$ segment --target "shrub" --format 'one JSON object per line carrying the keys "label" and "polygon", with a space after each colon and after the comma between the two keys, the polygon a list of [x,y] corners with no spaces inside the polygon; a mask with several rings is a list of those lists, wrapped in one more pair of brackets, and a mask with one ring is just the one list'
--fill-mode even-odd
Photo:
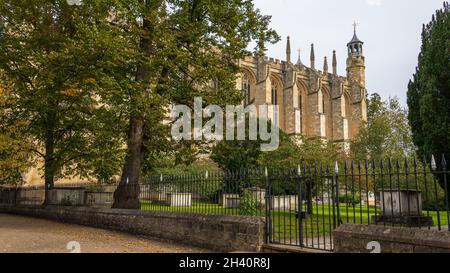
{"label": "shrub", "polygon": [[429,211],[445,211],[447,210],[445,198],[438,198],[437,203],[436,205],[436,202],[435,197],[434,197],[431,199],[422,201],[422,210],[424,211],[428,210]]}
{"label": "shrub", "polygon": [[361,198],[359,196],[355,195],[356,196],[348,195],[349,196],[344,195],[340,195],[339,198],[339,203],[344,204],[351,205],[353,206],[359,204],[361,202]]}
{"label": "shrub", "polygon": [[241,215],[250,216],[256,216],[257,214],[257,202],[250,192],[247,190],[245,190],[242,195],[240,199],[239,210],[240,208],[240,213]]}

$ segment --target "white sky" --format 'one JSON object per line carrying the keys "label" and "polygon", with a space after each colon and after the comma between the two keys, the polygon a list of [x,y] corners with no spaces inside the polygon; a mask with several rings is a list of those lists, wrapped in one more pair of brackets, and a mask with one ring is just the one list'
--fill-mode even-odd
{"label": "white sky", "polygon": [[337,51],[338,63],[338,71],[339,75],[345,75],[345,63],[347,56],[346,44],[350,41],[353,35],[353,21],[358,21],[360,25],[357,30],[358,36],[364,43],[364,52],[366,59],[366,74],[367,86],[369,93],[378,92],[385,98],[397,96],[406,107],[406,94],[408,82],[415,70],[421,43],[420,36],[423,23],[428,23],[433,13],[442,6],[443,0],[254,0],[255,6],[260,9],[263,14],[272,15],[272,27],[282,36],[283,40],[277,44],[269,46],[267,55],[279,59],[285,60],[285,52],[286,36],[291,36],[292,58],[295,62],[298,56],[297,49],[303,49],[301,54],[303,63],[309,67],[310,44],[315,43],[316,68],[322,70],[324,56],[328,56],[330,71],[333,48]]}

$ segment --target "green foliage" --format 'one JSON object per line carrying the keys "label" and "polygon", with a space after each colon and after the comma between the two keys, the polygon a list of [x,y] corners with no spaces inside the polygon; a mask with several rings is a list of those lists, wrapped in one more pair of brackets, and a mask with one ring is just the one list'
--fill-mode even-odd
{"label": "green foliage", "polygon": [[358,135],[351,143],[351,150],[353,158],[360,160],[370,159],[379,162],[383,159],[394,158],[400,159],[406,156],[409,157],[414,155],[415,147],[412,141],[411,130],[408,123],[407,116],[407,111],[400,106],[397,98],[390,98],[386,101],[382,101],[381,97],[377,93],[373,93],[368,102],[368,118],[367,123],[362,126]]}
{"label": "green foliage", "polygon": [[261,153],[260,148],[260,142],[247,140],[241,141],[236,140],[232,141],[222,141],[213,147],[211,157],[218,165],[221,168],[225,170],[229,170],[254,169],[258,167],[258,159]]}
{"label": "green foliage", "polygon": [[321,165],[327,165],[333,163],[338,160],[343,158],[345,155],[341,147],[333,142],[327,141],[326,142],[317,137],[293,136],[289,136],[282,132],[280,132],[280,148],[271,152],[264,152],[259,159],[259,165],[275,169],[280,167],[293,169],[297,170],[299,163],[302,167],[305,165],[317,165],[318,168]]}
{"label": "green foliage", "polygon": [[352,206],[354,206],[360,203],[361,201],[361,200],[360,196],[356,195],[349,194],[347,195],[340,195],[339,198],[339,203],[342,204],[346,204]]}
{"label": "green foliage", "polygon": [[[22,173],[26,171],[30,164],[32,159],[29,155],[29,148],[31,144],[25,133],[26,123],[20,121],[12,124],[5,122],[0,123],[0,184],[19,184],[23,183]],[[4,121],[8,113],[4,106],[11,100],[12,100],[10,92],[7,91],[7,86],[0,86],[0,120]]]}
{"label": "green foliage", "polygon": [[194,160],[190,162],[182,163],[177,163],[175,156],[171,155],[163,154],[153,165],[153,169],[149,172],[143,174],[147,176],[158,175],[170,176],[189,175],[205,175],[206,171],[210,172],[210,173],[214,172],[219,171],[217,164],[208,158],[198,159]]}
{"label": "green foliage", "polygon": [[222,169],[227,170],[255,169],[267,167],[269,169],[288,168],[297,170],[298,165],[312,164],[321,165],[326,165],[344,157],[343,151],[341,147],[331,142],[325,142],[318,138],[314,138],[294,136],[290,136],[279,130],[279,147],[275,151],[267,152],[260,151],[260,141],[222,141],[213,148],[211,157]]}
{"label": "green foliage", "polygon": [[[420,156],[429,159],[432,154],[437,155],[445,154],[446,158],[450,158],[450,123],[450,78],[449,74],[450,68],[450,12],[442,9],[436,12],[433,16],[431,22],[423,26],[422,37],[422,46],[418,61],[418,65],[412,79],[409,83],[408,88],[408,104],[410,112],[408,117],[412,128],[414,142],[418,147],[418,152]],[[439,166],[440,155],[436,158]]]}
{"label": "green foliage", "polygon": [[[269,27],[269,18],[262,15],[254,7],[252,1],[241,0],[221,2],[209,0],[192,0],[186,1],[172,0],[160,1],[135,1],[135,5],[120,5],[121,12],[117,17],[117,22],[127,22],[124,26],[129,30],[130,36],[123,39],[140,42],[130,48],[139,54],[128,58],[137,65],[123,70],[123,75],[117,75],[115,81],[125,81],[132,78],[131,92],[123,92],[123,101],[127,101],[132,112],[129,123],[130,127],[143,128],[143,136],[130,134],[128,138],[129,147],[124,172],[131,173],[136,178],[135,172],[142,168],[135,158],[144,156],[144,172],[151,172],[160,152],[168,153],[175,145],[162,144],[168,135],[159,133],[168,131],[159,129],[169,103],[186,105],[192,108],[194,96],[201,96],[206,104],[214,104],[222,106],[239,103],[243,97],[240,91],[236,89],[235,81],[239,68],[235,61],[249,54],[246,49],[250,42],[258,38],[262,32],[265,37],[263,42],[276,42],[279,38]],[[199,150],[203,149],[204,141],[178,143],[177,146],[186,151],[190,149]],[[179,158],[177,164],[184,163],[194,156],[190,151]],[[210,83],[213,79],[220,83],[220,90],[212,92]],[[143,25],[135,27],[133,22],[144,19]],[[144,144],[144,150],[139,153],[132,151],[136,151]],[[128,57],[128,51],[118,53]],[[130,147],[131,143],[137,147]]]}
{"label": "green foliage", "polygon": [[250,216],[256,216],[258,212],[257,200],[254,198],[252,194],[248,190],[244,190],[240,198],[239,209],[239,211],[241,215]]}
{"label": "green foliage", "polygon": [[[334,162],[345,157],[345,155],[341,147],[331,142],[324,142],[321,138],[300,137],[296,136],[292,137],[282,133],[280,135],[280,148],[272,152],[266,152],[262,154],[258,161],[260,166],[266,166],[270,170],[276,171],[280,169],[284,170],[289,169],[297,173],[299,167],[302,174],[302,192],[306,195],[305,199],[311,201],[312,197],[312,193],[322,186],[325,181],[314,176],[314,172],[326,174],[328,165],[328,171],[330,171],[330,165],[334,166]],[[281,180],[274,180],[272,187],[273,194],[294,194],[298,191],[297,186],[297,181],[291,179],[287,181]]]}
{"label": "green foliage", "polygon": [[[260,152],[260,143],[253,141],[223,141],[213,148],[212,159],[216,161],[220,167],[228,171],[259,169],[268,168],[269,172],[276,172],[280,169],[284,170],[291,169],[297,173],[299,165],[302,173],[302,191],[304,195],[304,200],[308,200],[308,213],[312,214],[312,204],[313,192],[317,191],[325,181],[313,175],[314,171],[326,173],[326,166],[342,158],[345,156],[341,147],[331,142],[325,142],[318,138],[313,138],[290,136],[280,131],[280,144],[277,150],[270,152]],[[286,180],[280,179],[271,179],[271,191],[273,195],[286,195],[298,193],[297,181],[293,179]],[[239,188],[244,188],[256,181],[263,182],[263,177],[257,180],[247,181],[243,178],[239,178],[241,173],[237,172],[234,179],[230,181],[224,181],[225,189],[236,188],[236,181],[239,181]],[[264,185],[252,185],[257,186],[264,188]],[[255,179],[257,174],[252,174]],[[258,174],[262,177],[262,171]],[[270,175],[273,177],[277,175]]]}
{"label": "green foliage", "polygon": [[117,138],[123,137],[123,111],[108,103],[115,98],[114,92],[109,93],[113,84],[110,79],[114,72],[112,63],[121,61],[111,54],[118,45],[123,46],[107,20],[110,16],[109,7],[105,1],[95,2],[89,1],[80,6],[69,6],[66,1],[45,0],[41,1],[15,1],[3,0],[0,6],[1,27],[0,50],[4,53],[0,54],[0,81],[9,83],[13,99],[1,107],[6,114],[1,123],[14,124],[20,122],[24,123],[26,136],[33,144],[29,149],[44,162],[44,174],[46,183],[53,184],[54,179],[58,177],[77,175],[84,176],[94,176],[104,180],[118,171],[117,163],[121,157]]}
{"label": "green foliage", "polygon": [[[200,0],[181,1],[177,0],[137,1],[122,0],[104,1],[85,1],[79,6],[68,5],[66,1],[45,0],[39,1],[22,1],[2,0],[0,7],[0,61],[1,81],[11,83],[14,100],[3,106],[8,115],[2,121],[11,124],[23,121],[26,127],[26,137],[33,142],[32,151],[44,161],[45,182],[52,185],[55,178],[76,175],[106,180],[118,173],[121,166],[131,182],[138,178],[140,172],[149,173],[155,171],[160,156],[179,145],[180,150],[198,149],[204,143],[182,143],[174,144],[168,141],[168,124],[162,124],[170,104],[182,103],[192,107],[193,96],[202,96],[205,103],[222,105],[241,102],[242,96],[241,91],[236,89],[235,78],[240,69],[235,61],[249,54],[246,49],[252,41],[258,40],[262,51],[265,43],[278,41],[280,37],[269,27],[270,17],[261,15],[251,1],[243,0],[226,1]],[[195,152],[175,154],[177,165],[185,164],[195,158]],[[220,92],[211,92],[210,80],[217,80],[220,84]],[[127,150],[122,149],[128,144]]]}

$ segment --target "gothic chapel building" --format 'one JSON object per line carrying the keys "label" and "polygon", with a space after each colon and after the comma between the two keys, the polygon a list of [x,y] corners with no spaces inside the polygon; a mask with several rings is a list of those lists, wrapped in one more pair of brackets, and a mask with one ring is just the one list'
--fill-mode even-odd
{"label": "gothic chapel building", "polygon": [[297,63],[291,63],[291,49],[289,36],[287,40],[286,55],[286,61],[282,61],[271,58],[255,56],[249,56],[239,62],[242,71],[238,78],[237,84],[243,91],[246,97],[244,104],[252,103],[256,105],[278,105],[278,111],[269,111],[269,118],[276,122],[281,130],[290,135],[301,135],[315,137],[320,137],[326,140],[344,144],[347,143],[357,135],[360,127],[367,119],[367,113],[365,79],[365,58],[363,52],[363,42],[357,37],[355,28],[354,36],[348,44],[348,55],[346,69],[347,73],[346,77],[337,75],[337,66],[336,51],[333,52],[332,71],[329,73],[327,57],[324,60],[323,71],[316,70],[315,63],[314,45],[311,44],[310,67],[306,67],[302,62],[299,55]]}

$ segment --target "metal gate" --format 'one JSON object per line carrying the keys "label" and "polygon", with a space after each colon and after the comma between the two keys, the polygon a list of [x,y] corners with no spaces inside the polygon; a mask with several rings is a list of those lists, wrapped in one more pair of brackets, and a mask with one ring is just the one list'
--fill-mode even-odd
{"label": "metal gate", "polygon": [[336,195],[339,189],[335,175],[330,174],[329,170],[305,169],[303,170],[298,170],[298,173],[272,173],[266,176],[266,196],[265,200],[267,239],[268,243],[294,246],[329,251],[333,251],[333,231],[340,223],[340,214],[339,207],[335,201],[337,200]]}

